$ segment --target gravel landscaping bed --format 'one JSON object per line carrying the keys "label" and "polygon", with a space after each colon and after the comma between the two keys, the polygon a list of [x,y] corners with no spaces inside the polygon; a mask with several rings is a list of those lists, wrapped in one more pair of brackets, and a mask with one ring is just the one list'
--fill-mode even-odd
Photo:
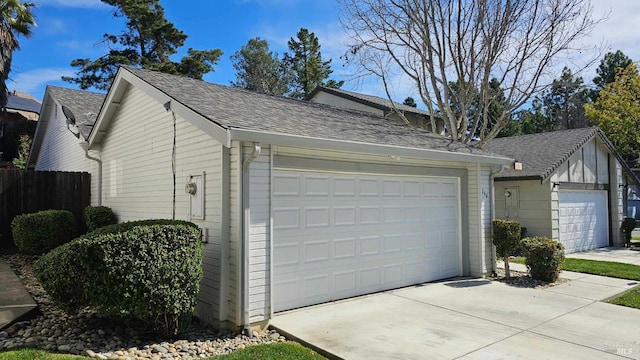
{"label": "gravel landscaping bed", "polygon": [[100,316],[90,309],[83,309],[77,314],[69,314],[57,307],[51,300],[33,274],[31,264],[35,258],[21,255],[3,255],[2,257],[14,270],[37,303],[42,314],[29,321],[19,322],[0,332],[0,351],[22,347],[36,348],[104,359],[194,359],[230,353],[235,350],[244,348],[249,345],[288,341],[275,331],[254,332],[252,338],[237,333],[217,331],[196,319],[189,330],[178,338],[166,339],[150,336],[139,330],[128,328]]}
{"label": "gravel landscaping bed", "polygon": [[549,283],[544,281],[538,280],[531,278],[527,272],[525,272],[510,270],[511,277],[507,280],[504,268],[497,268],[497,276],[491,278],[492,280],[499,281],[506,283],[512,286],[524,288],[531,288],[542,289],[561,284],[569,280],[560,278],[554,283]]}

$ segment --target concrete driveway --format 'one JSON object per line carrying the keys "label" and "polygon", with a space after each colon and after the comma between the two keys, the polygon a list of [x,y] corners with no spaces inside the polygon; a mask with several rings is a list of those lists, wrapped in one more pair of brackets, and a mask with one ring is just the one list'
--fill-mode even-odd
{"label": "concrete driveway", "polygon": [[640,358],[640,310],[604,303],[599,301],[636,286],[638,282],[574,273],[564,272],[563,277],[572,279],[560,285],[544,289],[517,288],[503,283],[480,279],[464,279],[426,284],[277,314],[270,323],[277,329],[338,358],[351,359],[566,359],[601,359]]}

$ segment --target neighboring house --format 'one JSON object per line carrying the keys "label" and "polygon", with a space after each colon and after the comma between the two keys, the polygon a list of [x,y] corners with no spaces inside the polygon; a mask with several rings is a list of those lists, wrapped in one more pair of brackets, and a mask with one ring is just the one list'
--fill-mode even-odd
{"label": "neighboring house", "polygon": [[624,243],[619,230],[627,211],[625,201],[627,184],[637,184],[638,180],[607,139],[603,132],[597,128],[585,128],[494,139],[488,143],[486,150],[513,158],[524,165],[522,171],[507,170],[495,176],[496,217],[517,220],[526,228],[529,236],[540,235],[562,242],[567,253],[613,245],[620,246]]}
{"label": "neighboring house", "polygon": [[32,134],[39,116],[41,106],[39,101],[30,95],[22,92],[12,91],[7,94],[7,103],[4,109],[0,110],[0,168],[7,168],[11,167],[11,159],[17,156],[18,146],[18,134],[25,133]]}
{"label": "neighboring house", "polygon": [[[396,110],[402,113],[413,126],[423,129],[431,130],[430,116],[428,111],[409,106],[376,96],[363,94],[349,91],[321,86],[317,86],[306,99],[312,102],[330,105],[337,107],[367,112],[381,116],[396,119],[401,119]],[[436,118],[436,134],[444,135],[444,121],[440,118]]]}
{"label": "neighboring house", "polygon": [[[47,86],[43,100],[41,116],[35,134],[26,168],[38,171],[56,171],[89,172],[92,176],[92,205],[98,205],[100,200],[97,175],[98,165],[96,161],[88,158],[80,143],[85,142],[97,117],[105,97],[104,93],[102,94],[53,86]],[[72,122],[67,118],[73,118]]]}
{"label": "neighboring house", "polygon": [[264,326],[275,312],[460,275],[480,276],[494,270],[490,233],[491,209],[491,174],[514,160],[479,150],[420,129],[411,129],[399,120],[308,102],[272,96],[146,70],[120,68],[89,137],[89,148],[98,152],[102,162],[102,204],[111,207],[121,221],[148,218],[175,218],[189,220],[200,226],[206,241],[197,315],[214,325],[235,327]]}
{"label": "neighboring house", "polygon": [[25,120],[37,121],[41,105],[40,101],[28,94],[20,92],[14,90],[14,91],[8,93],[7,103],[0,116],[0,121],[5,122],[17,122]]}
{"label": "neighboring house", "polygon": [[[628,191],[628,216],[637,219],[635,220],[640,220],[640,185],[630,185]],[[633,169],[634,174],[640,179],[640,169]]]}

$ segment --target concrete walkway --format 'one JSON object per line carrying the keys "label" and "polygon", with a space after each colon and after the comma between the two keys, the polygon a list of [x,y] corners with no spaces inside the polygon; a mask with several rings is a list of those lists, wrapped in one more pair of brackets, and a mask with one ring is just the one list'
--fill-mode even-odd
{"label": "concrete walkway", "polygon": [[601,301],[635,286],[638,282],[563,271],[561,276],[569,281],[544,289],[519,288],[500,282],[483,279],[463,279],[420,285],[276,314],[270,325],[337,358],[350,359],[531,359],[640,359],[640,310],[605,303]]}
{"label": "concrete walkway", "polygon": [[576,253],[568,254],[564,257],[569,258],[574,258],[591,260],[606,261],[625,263],[629,264],[640,265],[640,250],[632,250],[628,248],[620,247],[605,247]]}
{"label": "concrete walkway", "polygon": [[36,310],[37,306],[35,302],[18,277],[4,260],[0,259],[0,282],[1,286],[0,293],[0,331],[17,320]]}

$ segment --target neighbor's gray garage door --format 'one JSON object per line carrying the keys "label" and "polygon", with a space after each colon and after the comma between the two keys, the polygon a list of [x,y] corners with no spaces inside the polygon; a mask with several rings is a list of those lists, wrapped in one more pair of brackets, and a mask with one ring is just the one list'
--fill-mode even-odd
{"label": "neighbor's gray garage door", "polygon": [[279,311],[460,275],[462,271],[461,256],[459,180],[455,178],[312,172],[296,170],[279,170],[274,173],[272,204],[273,228],[273,288],[274,310]]}

